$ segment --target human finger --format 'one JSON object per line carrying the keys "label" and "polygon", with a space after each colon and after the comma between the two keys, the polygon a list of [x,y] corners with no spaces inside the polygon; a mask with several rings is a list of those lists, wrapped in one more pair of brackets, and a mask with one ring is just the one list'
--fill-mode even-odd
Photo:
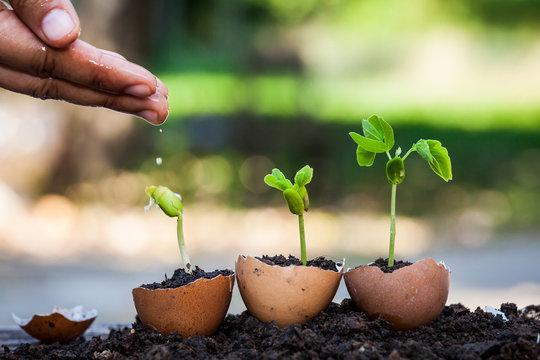
{"label": "human finger", "polygon": [[154,125],[160,125],[165,121],[169,113],[169,108],[166,97],[158,91],[150,96],[144,98],[140,98],[128,95],[113,94],[102,92],[62,80],[51,78],[42,78],[25,73],[0,65],[0,86],[9,90],[20,93],[43,99],[57,99],[80,105],[104,107],[114,110],[135,115],[144,119]]}
{"label": "human finger", "polygon": [[52,77],[91,87],[97,90],[115,93],[123,93],[140,97],[147,97],[156,91],[157,81],[154,75],[142,67],[126,60],[121,57],[99,49],[81,40],[77,40],[64,49],[54,49],[43,44],[21,21],[12,10],[1,10],[0,15],[0,63],[8,67],[45,78]]}
{"label": "human finger", "polygon": [[55,48],[62,48],[67,46],[78,38],[81,30],[79,18],[72,4],[69,0],[11,0],[10,2],[13,9],[19,18],[44,42],[48,45]]}

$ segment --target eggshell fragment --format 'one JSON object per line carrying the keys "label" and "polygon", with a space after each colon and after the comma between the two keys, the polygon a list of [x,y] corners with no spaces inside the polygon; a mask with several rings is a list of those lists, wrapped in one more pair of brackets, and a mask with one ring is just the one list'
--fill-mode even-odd
{"label": "eggshell fragment", "polygon": [[47,344],[58,342],[62,344],[66,344],[74,340],[84,333],[89,326],[90,326],[97,316],[97,310],[85,310],[80,306],[69,310],[55,307],[51,313],[46,315],[35,314],[31,319],[27,320],[19,318],[13,314],[14,321],[26,332],[31,336],[37,339],[41,342]]}
{"label": "eggshell fragment", "polygon": [[185,338],[196,334],[204,336],[210,336],[216,331],[226,315],[230,304],[234,282],[234,274],[227,276],[220,275],[211,279],[199,279],[186,285],[171,289],[158,289],[152,290],[141,287],[133,289],[132,293],[137,312],[142,323],[148,328],[154,329],[164,335],[177,332]]}
{"label": "eggshell fragment", "polygon": [[289,266],[285,267],[268,265],[250,256],[246,257],[240,255],[236,262],[236,275],[241,296],[249,312],[261,321],[266,322],[274,321],[276,325],[283,329],[293,323],[302,324],[312,319],[329,305],[336,292],[343,273],[343,267],[339,272],[306,266]]}
{"label": "eggshell fragment", "polygon": [[349,293],[357,308],[365,313],[372,319],[382,316],[396,329],[403,330],[410,330],[430,323],[437,319],[444,307],[448,296],[450,280],[450,272],[442,265],[436,263],[432,258],[428,258],[389,273],[384,273],[376,266],[362,266],[346,272],[344,278]]}

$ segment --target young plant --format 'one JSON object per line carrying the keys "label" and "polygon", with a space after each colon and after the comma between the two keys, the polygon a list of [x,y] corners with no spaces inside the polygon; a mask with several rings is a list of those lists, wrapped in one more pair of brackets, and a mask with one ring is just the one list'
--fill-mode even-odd
{"label": "young plant", "polygon": [[280,170],[276,168],[272,170],[272,173],[265,176],[264,181],[266,184],[283,192],[284,197],[291,213],[298,215],[300,236],[301,256],[301,261],[303,265],[307,265],[307,259],[304,226],[303,215],[304,211],[308,211],[309,205],[309,199],[307,191],[305,187],[311,180],[313,175],[313,169],[308,165],[306,165],[295,174],[295,184],[293,185],[290,180],[286,179],[284,175]]}
{"label": "young plant", "polygon": [[144,209],[149,209],[154,204],[163,210],[165,214],[171,217],[177,217],[177,237],[185,272],[191,274],[192,274],[192,267],[186,248],[183,235],[183,206],[181,196],[164,186],[155,186],[147,186],[145,190],[146,194],[150,197],[150,204]]}
{"label": "young plant", "polygon": [[427,161],[434,172],[446,181],[452,180],[451,163],[447,149],[443,147],[439,141],[435,140],[428,140],[420,139],[401,157],[401,147],[396,148],[394,158],[389,154],[394,145],[394,135],[392,127],[384,120],[376,115],[372,115],[369,119],[362,121],[363,136],[351,131],[349,134],[358,145],[356,153],[357,155],[357,161],[360,166],[371,166],[377,153],[386,153],[389,159],[386,165],[386,174],[388,181],[392,184],[391,201],[391,217],[390,238],[388,262],[388,266],[394,266],[395,220],[395,205],[397,185],[403,182],[405,175],[404,161],[414,150]]}

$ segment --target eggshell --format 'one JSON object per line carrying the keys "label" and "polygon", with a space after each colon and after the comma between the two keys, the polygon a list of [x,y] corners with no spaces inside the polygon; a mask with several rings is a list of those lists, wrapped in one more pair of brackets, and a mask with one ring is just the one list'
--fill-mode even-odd
{"label": "eggshell", "polygon": [[158,289],[152,290],[141,287],[133,289],[132,293],[137,312],[142,323],[148,328],[154,329],[164,335],[177,332],[185,338],[196,334],[204,336],[210,336],[216,331],[226,315],[230,304],[234,282],[234,274],[227,276],[220,275],[211,279],[199,279],[189,284],[174,289]]}
{"label": "eggshell", "polygon": [[250,256],[246,257],[240,255],[236,262],[236,275],[241,296],[249,312],[261,321],[266,322],[274,321],[281,329],[293,323],[303,324],[313,318],[328,306],[332,300],[336,292],[343,273],[343,267],[339,272],[306,266],[289,266],[285,267],[268,265]]}
{"label": "eggshell", "polygon": [[419,261],[409,266],[396,270],[391,273],[384,273],[376,266],[364,266],[348,271],[344,275],[345,282],[349,293],[356,306],[371,318],[382,316],[396,329],[405,330],[413,329],[430,323],[437,319],[444,307],[448,296],[450,280],[450,272],[442,265],[436,263],[431,257]]}
{"label": "eggshell", "polygon": [[85,311],[78,307],[73,309],[84,311],[83,315],[70,320],[70,310],[56,308],[50,314],[44,315],[35,314],[30,320],[23,320],[14,315],[13,317],[19,326],[30,335],[43,343],[48,344],[58,342],[62,344],[66,344],[74,340],[84,333],[89,326],[90,326],[97,316],[97,310]]}

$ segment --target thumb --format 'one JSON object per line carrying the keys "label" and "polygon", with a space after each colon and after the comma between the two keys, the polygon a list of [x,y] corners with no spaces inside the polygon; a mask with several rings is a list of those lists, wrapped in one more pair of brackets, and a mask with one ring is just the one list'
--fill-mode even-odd
{"label": "thumb", "polygon": [[80,24],[78,16],[73,6],[69,0],[11,0],[10,3],[18,17],[45,43],[54,48],[62,48],[67,46],[78,38],[80,31]]}

